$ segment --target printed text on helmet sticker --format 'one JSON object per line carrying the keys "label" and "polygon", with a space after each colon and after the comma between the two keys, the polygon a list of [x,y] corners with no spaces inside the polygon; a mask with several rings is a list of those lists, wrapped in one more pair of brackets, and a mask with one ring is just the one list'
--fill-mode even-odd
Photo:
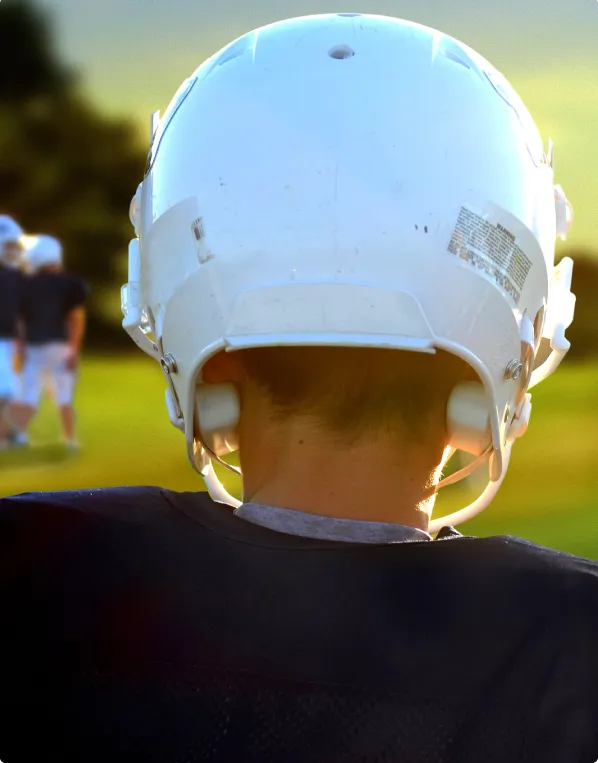
{"label": "printed text on helmet sticker", "polygon": [[498,286],[518,305],[525,282],[533,263],[518,245],[515,236],[502,225],[489,222],[484,216],[467,206],[462,206],[448,246],[448,251],[481,271]]}

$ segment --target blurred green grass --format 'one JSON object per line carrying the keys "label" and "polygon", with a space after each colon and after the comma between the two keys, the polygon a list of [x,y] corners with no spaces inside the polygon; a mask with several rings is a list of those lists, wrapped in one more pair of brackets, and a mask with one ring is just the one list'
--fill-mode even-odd
{"label": "blurred green grass", "polygon": [[[203,482],[187,462],[183,436],[169,424],[164,401],[164,384],[158,366],[152,360],[124,358],[89,358],[83,364],[77,402],[80,419],[81,452],[72,455],[58,443],[59,429],[56,413],[46,400],[31,429],[31,448],[0,453],[0,496],[29,491],[92,488],[122,485],[156,485],[177,490],[203,490]],[[474,535],[515,534],[557,549],[598,559],[598,507],[595,500],[598,487],[598,364],[564,364],[557,374],[533,391],[533,412],[529,431],[515,446],[509,472],[498,496],[486,512],[460,529]],[[480,484],[478,480],[444,490],[437,504],[436,516],[458,509],[475,498]],[[233,474],[220,472],[229,490],[238,494],[239,484]]]}

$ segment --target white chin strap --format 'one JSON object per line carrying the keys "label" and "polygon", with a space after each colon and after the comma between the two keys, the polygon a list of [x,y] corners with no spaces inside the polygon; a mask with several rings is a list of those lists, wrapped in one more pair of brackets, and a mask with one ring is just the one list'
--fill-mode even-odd
{"label": "white chin strap", "polygon": [[209,463],[202,471],[202,475],[209,493],[212,499],[217,502],[226,504],[236,509],[242,505],[242,501],[240,501],[228,493],[214,471],[212,460],[210,459]]}
{"label": "white chin strap", "polygon": [[[513,441],[509,441],[504,449],[502,469],[499,479],[493,482],[489,482],[481,495],[472,503],[460,510],[448,515],[430,521],[428,528],[429,534],[436,534],[444,527],[463,523],[471,519],[486,509],[494,498],[501,486],[506,475],[513,445]],[[491,455],[489,450],[465,468],[438,483],[437,489],[459,481],[473,472]]]}
{"label": "white chin strap", "polygon": [[[494,482],[489,482],[485,490],[473,503],[458,511],[440,518],[430,521],[428,529],[429,534],[437,534],[444,526],[460,524],[469,520],[486,509],[493,499],[501,486],[507,472],[513,443],[511,440],[505,448],[503,459],[503,466],[501,474],[498,480]],[[241,506],[242,502],[230,495],[224,487],[215,472],[211,458],[207,465],[202,470],[202,475],[209,493],[214,501],[228,505],[234,508]],[[442,480],[438,484],[437,489],[457,482],[468,476],[487,461],[492,450],[488,450],[464,468]],[[236,474],[241,475],[240,470],[232,469]],[[217,459],[221,463],[229,469],[229,465]]]}

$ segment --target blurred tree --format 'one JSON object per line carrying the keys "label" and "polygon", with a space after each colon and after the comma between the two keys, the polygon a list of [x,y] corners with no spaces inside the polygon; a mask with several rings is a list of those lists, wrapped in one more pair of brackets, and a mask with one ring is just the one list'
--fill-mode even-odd
{"label": "blurred tree", "polygon": [[0,64],[3,75],[0,81],[0,100],[3,104],[24,102],[35,96],[61,92],[73,78],[73,73],[59,62],[54,47],[48,17],[39,12],[33,12],[31,6],[22,0],[5,0],[0,17]]}
{"label": "blurred tree", "polygon": [[571,250],[565,254],[572,257],[574,262],[572,284],[572,290],[576,297],[575,317],[572,325],[565,333],[571,344],[571,348],[568,354],[569,359],[587,359],[598,355],[598,308],[597,304],[598,292],[598,257],[592,256],[585,250]]}
{"label": "blurred tree", "polygon": [[92,288],[89,310],[89,342],[93,345],[126,345],[130,342],[120,327],[118,289],[126,272],[127,245],[133,233],[128,217],[129,202],[143,174],[146,155],[133,122],[104,117],[84,97],[75,76],[58,58],[52,39],[49,18],[27,0],[5,1],[0,8],[0,54],[3,67],[0,89],[0,209],[14,216],[27,231],[50,233],[63,241],[67,266],[88,280]]}

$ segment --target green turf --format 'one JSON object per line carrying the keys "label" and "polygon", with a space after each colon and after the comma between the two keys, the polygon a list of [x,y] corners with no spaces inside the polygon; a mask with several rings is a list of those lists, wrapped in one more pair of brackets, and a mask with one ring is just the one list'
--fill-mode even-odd
{"label": "green turf", "polygon": [[[58,443],[59,431],[55,412],[47,402],[31,428],[32,448],[0,453],[0,495],[29,491],[149,484],[184,490],[202,490],[203,482],[186,461],[183,435],[170,426],[165,408],[162,378],[158,366],[148,359],[95,359],[88,359],[83,365],[77,403],[80,414],[81,452],[72,456]],[[515,446],[509,473],[497,498],[485,513],[464,527],[466,531],[479,535],[502,533],[516,534],[553,547],[598,559],[598,509],[595,498],[598,486],[598,364],[580,365],[567,364],[533,393],[534,410],[529,431]],[[474,498],[473,486],[448,488],[437,504],[437,514],[458,509]],[[227,475],[226,483],[231,492],[238,492],[238,483]]]}

